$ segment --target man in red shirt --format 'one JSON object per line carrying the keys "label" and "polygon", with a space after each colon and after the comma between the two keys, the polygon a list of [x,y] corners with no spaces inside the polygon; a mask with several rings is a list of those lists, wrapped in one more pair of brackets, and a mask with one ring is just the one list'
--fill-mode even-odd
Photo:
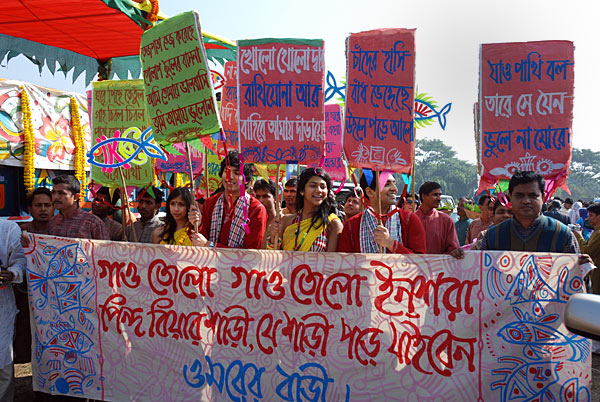
{"label": "man in red shirt", "polygon": [[440,206],[442,193],[440,184],[434,182],[425,182],[419,189],[419,196],[421,200],[421,205],[416,213],[424,227],[426,236],[427,254],[450,254],[457,258],[461,258],[465,255],[460,247],[454,223],[451,217],[446,214],[439,212],[436,208]]}
{"label": "man in red shirt", "polygon": [[[200,233],[201,239],[205,241],[206,246],[252,249],[260,249],[262,244],[268,218],[266,209],[258,200],[247,192],[254,169],[253,164],[243,164],[243,172],[240,172],[240,162],[238,152],[231,150],[221,163],[220,174],[224,191],[214,195],[205,201],[202,216]],[[195,206],[190,212],[190,221],[198,220],[200,214]],[[244,194],[241,194],[241,182],[244,189]],[[244,221],[247,212],[248,222]],[[246,223],[250,231],[246,232]]]}
{"label": "man in red shirt", "polygon": [[378,224],[378,219],[373,213],[381,214],[381,210],[385,214],[390,213],[395,204],[398,190],[393,176],[388,177],[382,191],[377,191],[375,178],[369,184],[364,174],[360,178],[360,184],[366,197],[371,204],[370,208],[346,221],[338,243],[338,252],[378,253],[382,247],[385,252],[401,254],[421,254],[426,253],[425,234],[422,224],[414,213],[398,209],[390,216],[384,218],[383,224]]}

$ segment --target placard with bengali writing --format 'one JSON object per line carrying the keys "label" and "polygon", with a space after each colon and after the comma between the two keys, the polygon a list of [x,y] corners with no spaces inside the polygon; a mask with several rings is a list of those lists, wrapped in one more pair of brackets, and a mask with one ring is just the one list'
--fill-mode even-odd
{"label": "placard with bengali writing", "polygon": [[347,169],[342,159],[342,125],[341,106],[336,104],[325,105],[325,156],[323,166],[333,180],[344,180],[348,177],[347,173]]}
{"label": "placard with bengali writing", "polygon": [[219,132],[220,126],[209,68],[202,39],[198,14],[192,10],[170,18],[143,33],[141,41],[140,57],[142,65],[148,111],[152,120],[155,139],[160,144],[185,142],[185,140]]}
{"label": "placard with bengali writing", "polygon": [[[190,170],[188,160],[185,144],[174,144],[175,147],[180,154],[180,155],[169,153],[167,153],[167,161],[157,159],[155,167],[158,171],[165,172],[183,173],[188,174]],[[189,146],[193,173],[196,174],[202,171],[204,167],[204,153],[196,148]]]}
{"label": "placard with bengali writing", "polygon": [[350,166],[380,170],[386,169],[406,173],[411,170],[414,151],[414,129],[415,45],[415,29],[380,29],[361,33],[351,34],[348,40],[347,59],[348,59],[343,144],[345,154]]}
{"label": "placard with bengali writing", "polygon": [[239,149],[238,122],[238,114],[237,61],[230,61],[225,63],[224,69],[225,81],[225,85],[222,91],[222,96],[220,108],[220,116],[222,124],[224,138],[222,138],[230,149]]}
{"label": "placard with bengali writing", "polygon": [[30,234],[32,241],[26,252],[34,354],[32,365],[34,390],[111,401],[149,400],[360,401],[444,400],[449,401],[589,401],[591,384],[590,341],[567,331],[562,322],[565,304],[571,295],[582,291],[583,282],[576,255],[514,252],[467,252],[463,260],[441,255],[397,255],[293,252],[200,248],[58,238]]}
{"label": "placard with bengali writing", "polygon": [[571,158],[574,84],[574,44],[569,41],[542,41],[534,42],[486,44],[481,45],[480,81],[481,159],[485,171],[483,180],[509,179],[516,170],[535,171],[546,178],[566,177]]}
{"label": "placard with bengali writing", "polygon": [[[144,142],[141,133],[149,127],[149,120],[145,105],[144,85],[142,80],[123,80],[107,81],[93,82],[92,103],[92,128],[93,134],[92,147],[103,142],[107,144],[96,149],[93,156],[95,162],[110,165],[119,164],[137,152],[136,156],[123,166],[123,172],[127,186],[144,186],[153,181],[154,177],[151,157],[142,151],[138,152],[140,144]],[[122,187],[118,168],[102,167],[92,164],[91,168],[92,180],[96,183],[111,187]],[[134,126],[140,131],[126,131]],[[113,138],[114,142],[105,142]]]}
{"label": "placard with bengali writing", "polygon": [[285,163],[289,162],[303,164],[318,163],[323,155],[324,145],[324,104],[323,100],[325,71],[323,41],[303,39],[270,39],[263,39],[238,41],[238,130],[240,141],[240,150],[246,162],[275,163]]}

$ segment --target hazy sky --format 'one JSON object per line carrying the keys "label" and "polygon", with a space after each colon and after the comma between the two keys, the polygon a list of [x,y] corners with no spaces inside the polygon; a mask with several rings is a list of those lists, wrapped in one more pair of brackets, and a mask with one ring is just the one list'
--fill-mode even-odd
{"label": "hazy sky", "polygon": [[[171,16],[193,9],[199,11],[202,29],[232,40],[270,37],[323,38],[325,42],[327,67],[338,79],[345,76],[344,40],[349,33],[378,28],[416,28],[416,81],[419,92],[426,92],[436,100],[440,106],[452,102],[445,132],[438,124],[417,130],[417,136],[442,139],[456,150],[460,158],[475,162],[476,160],[472,109],[478,93],[478,79],[479,45],[483,43],[512,42],[544,40],[570,40],[575,42],[575,90],[573,136],[573,146],[600,151],[600,136],[594,119],[599,113],[594,95],[600,92],[598,42],[600,35],[600,2],[592,1],[525,0],[405,1],[306,0],[295,2],[276,0],[239,0],[217,1],[160,0],[161,11]],[[7,68],[5,60],[0,67],[0,77],[21,80],[54,88],[84,92],[83,80],[79,79],[74,87],[61,73],[54,78],[45,71],[40,78],[37,68],[23,58],[12,60]]]}

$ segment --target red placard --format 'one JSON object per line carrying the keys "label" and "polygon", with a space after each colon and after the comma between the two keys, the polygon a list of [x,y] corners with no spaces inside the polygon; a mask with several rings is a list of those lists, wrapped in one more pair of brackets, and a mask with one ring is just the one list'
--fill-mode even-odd
{"label": "red placard", "polygon": [[534,171],[560,185],[564,183],[571,160],[574,78],[574,44],[569,41],[543,41],[537,42],[482,44],[480,72],[481,88],[479,107],[481,122],[480,155],[484,171],[480,184],[480,190],[493,186],[498,179],[509,179],[516,170]]}
{"label": "red placard", "polygon": [[238,115],[237,72],[237,61],[230,61],[225,63],[224,69],[225,81],[225,85],[222,91],[222,97],[220,109],[220,115],[224,137],[223,139],[229,148],[239,148],[238,125]]}
{"label": "red placard", "polygon": [[350,35],[348,43],[348,68],[345,122],[343,140],[344,151],[350,165],[356,167],[363,167],[379,170],[387,169],[405,173],[411,170],[414,151],[414,122],[413,118],[415,71],[415,29],[381,29]]}
{"label": "red placard", "polygon": [[323,96],[324,74],[325,70],[323,40],[289,39],[259,39],[238,41],[238,94],[240,151],[245,161],[265,163],[291,163],[309,164],[319,162],[323,154],[324,144],[324,113]]}

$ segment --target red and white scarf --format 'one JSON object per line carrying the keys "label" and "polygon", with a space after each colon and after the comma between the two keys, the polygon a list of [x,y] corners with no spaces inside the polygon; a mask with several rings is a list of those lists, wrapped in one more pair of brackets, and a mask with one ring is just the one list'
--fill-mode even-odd
{"label": "red and white scarf", "polygon": [[[234,213],[229,235],[228,246],[232,248],[243,248],[246,233],[244,224],[247,224],[244,211],[251,200],[249,194],[245,193],[244,195],[239,197],[235,204],[233,213]],[[223,193],[218,199],[214,207],[211,218],[211,223],[209,235],[209,241],[217,245],[219,241],[223,221],[224,199],[225,197]]]}
{"label": "red and white scarf", "polygon": [[[361,253],[380,253],[380,248],[374,238],[374,231],[377,225],[377,219],[369,210],[365,210],[361,218],[359,237],[360,247]],[[389,231],[392,238],[402,245],[401,228],[400,218],[398,213],[395,213],[387,219],[384,225]]]}

